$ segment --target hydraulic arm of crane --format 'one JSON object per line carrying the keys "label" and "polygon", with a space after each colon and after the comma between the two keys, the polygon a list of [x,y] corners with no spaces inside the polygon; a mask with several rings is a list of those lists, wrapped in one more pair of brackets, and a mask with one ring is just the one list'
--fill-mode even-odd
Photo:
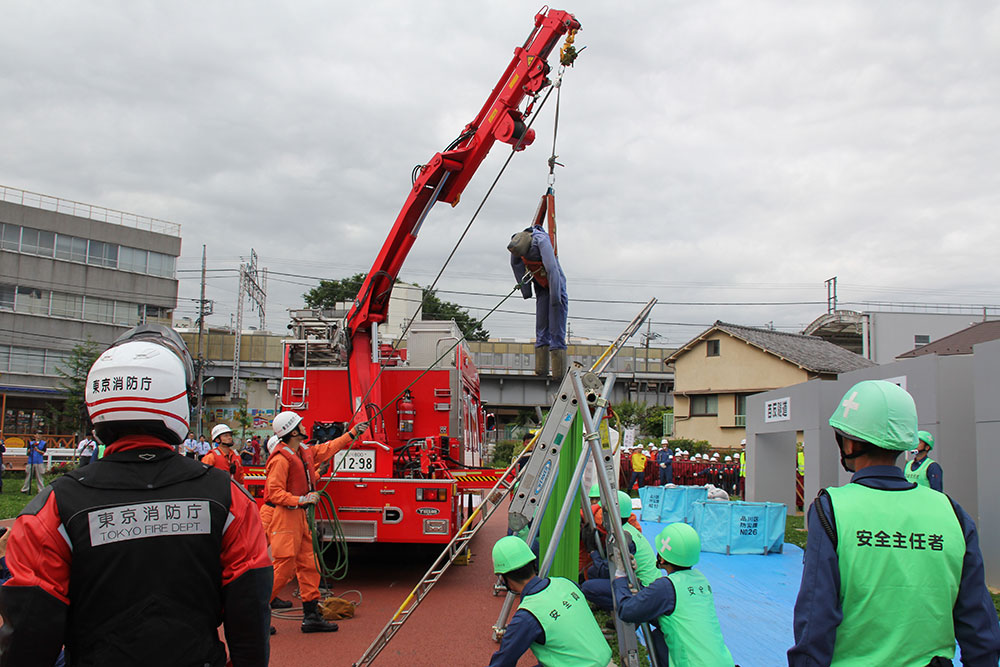
{"label": "hydraulic arm of crane", "polygon": [[[538,93],[550,84],[547,58],[561,36],[568,33],[572,35],[582,27],[572,14],[559,10],[549,9],[536,14],[534,27],[523,45],[515,49],[513,58],[477,115],[447,149],[434,155],[428,163],[420,167],[408,197],[365,280],[347,317],[348,333],[354,348],[367,347],[358,338],[358,333],[386,320],[389,298],[393,285],[424,220],[434,203],[441,201],[456,205],[464,189],[496,141],[509,143],[519,150],[533,143],[534,131],[526,128],[525,120]],[[532,100],[523,111],[518,107],[529,95]]]}

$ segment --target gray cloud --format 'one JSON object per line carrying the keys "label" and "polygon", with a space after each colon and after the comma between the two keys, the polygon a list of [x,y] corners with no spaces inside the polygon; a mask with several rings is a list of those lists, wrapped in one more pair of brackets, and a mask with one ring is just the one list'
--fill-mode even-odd
{"label": "gray cloud", "polygon": [[[826,278],[839,275],[842,301],[881,300],[1000,303],[996,262],[1000,130],[1000,13],[993,3],[641,2],[618,4],[583,0],[570,8],[585,25],[577,43],[589,47],[564,78],[557,187],[561,258],[569,279],[573,333],[611,338],[639,306],[607,301],[728,302],[725,306],[658,305],[653,326],[671,343],[681,343],[716,318],[796,329],[825,310],[824,305],[750,306],[744,302],[824,302]],[[47,5],[8,3],[0,59],[9,64],[0,74],[1,184],[181,222],[185,241],[180,269],[196,269],[205,243],[212,268],[234,268],[253,246],[273,271],[336,278],[368,269],[408,192],[411,168],[444,147],[471,119],[531,26],[536,5],[527,3],[389,2],[368,3],[175,3],[148,6],[117,2]],[[536,144],[515,157],[439,285],[442,290],[506,294],[512,286],[504,246],[509,235],[528,222],[545,187],[555,98],[538,115]],[[427,221],[400,277],[430,284],[506,157],[508,147],[497,144],[455,209],[439,206]],[[496,336],[531,336],[533,303],[512,299],[487,324]],[[269,320],[281,324],[285,308],[297,306],[308,279],[274,276],[269,285]],[[216,272],[209,283],[219,323],[227,322],[237,300],[235,275]],[[180,315],[194,313],[195,274],[182,273]],[[441,294],[474,308],[493,308],[499,298]]]}

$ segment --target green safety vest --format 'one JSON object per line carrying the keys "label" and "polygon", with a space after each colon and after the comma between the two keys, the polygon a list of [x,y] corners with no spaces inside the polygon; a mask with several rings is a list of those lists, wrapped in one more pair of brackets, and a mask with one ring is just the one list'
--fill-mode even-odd
{"label": "green safety vest", "polygon": [[746,469],[745,454],[742,450],[739,455],[739,460],[740,464],[739,469],[739,477],[746,477]]}
{"label": "green safety vest", "polygon": [[962,529],[947,495],[920,486],[900,491],[879,490],[853,483],[827,490],[833,506],[838,540],[837,549],[841,582],[839,599],[844,618],[837,630],[832,665],[868,667],[875,665],[927,665],[936,655],[952,659],[955,652],[953,609],[957,597],[966,545]]}
{"label": "green safety vest", "polygon": [[595,619],[581,590],[570,580],[560,577],[551,577],[546,587],[540,591],[522,598],[519,609],[528,611],[537,619],[545,634],[545,644],[531,643],[531,649],[538,661],[545,667],[607,667],[612,655],[611,649]]}
{"label": "green safety vest", "polygon": [[906,463],[904,467],[904,473],[906,480],[912,483],[917,483],[918,485],[930,488],[927,472],[930,464],[935,462],[927,456],[915,471],[911,469],[912,462]]}
{"label": "green safety vest", "polygon": [[804,476],[805,472],[804,452],[797,452],[797,470],[798,474]]}
{"label": "green safety vest", "polygon": [[668,649],[670,667],[734,667],[734,661],[724,641],[715,608],[711,587],[702,573],[693,569],[675,571],[667,575],[674,586],[676,597],[675,608],[671,614],[658,616],[657,622],[664,636]]}
{"label": "green safety vest", "polygon": [[656,555],[649,543],[640,531],[629,523],[625,523],[623,528],[632,538],[636,546],[636,552],[635,556],[636,564],[636,572],[639,582],[643,587],[647,586],[654,580],[663,576],[661,571],[656,566]]}

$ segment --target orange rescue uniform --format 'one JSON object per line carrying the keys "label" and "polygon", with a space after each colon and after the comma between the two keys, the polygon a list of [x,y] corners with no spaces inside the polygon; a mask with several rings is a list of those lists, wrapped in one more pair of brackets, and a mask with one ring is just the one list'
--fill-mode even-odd
{"label": "orange rescue uniform", "polygon": [[317,466],[333,457],[336,452],[349,448],[353,441],[349,431],[336,439],[295,451],[280,442],[266,463],[265,503],[272,505],[272,515],[268,524],[266,514],[262,510],[262,518],[271,548],[274,571],[274,581],[271,596],[272,600],[293,577],[297,578],[302,601],[318,600],[320,576],[316,566],[311,534],[305,507],[299,505],[299,498],[316,489],[316,482],[319,478]]}
{"label": "orange rescue uniform", "polygon": [[[591,506],[592,513],[603,544],[606,539],[607,533],[603,521],[603,514],[602,509],[598,503],[594,502]],[[586,573],[587,569],[592,562],[591,553],[585,546],[581,540],[579,556],[579,567],[581,573]],[[642,532],[642,527],[635,513],[632,513],[627,521],[640,532]],[[583,511],[581,508],[581,529],[586,529],[586,519]]]}
{"label": "orange rescue uniform", "polygon": [[218,446],[202,457],[201,461],[207,465],[213,466],[229,473],[233,479],[241,485],[244,485],[244,474],[241,459],[231,448],[228,455],[223,452]]}

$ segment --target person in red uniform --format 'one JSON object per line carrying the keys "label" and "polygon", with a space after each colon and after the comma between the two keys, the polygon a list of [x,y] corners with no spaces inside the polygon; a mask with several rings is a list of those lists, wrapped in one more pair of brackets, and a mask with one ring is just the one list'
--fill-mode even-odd
{"label": "person in red uniform", "polygon": [[320,576],[316,565],[306,507],[320,500],[315,486],[319,478],[317,466],[333,457],[336,452],[349,448],[368,428],[368,422],[359,423],[338,438],[306,448],[301,445],[308,437],[301,425],[303,419],[294,412],[287,411],[277,414],[272,423],[272,427],[279,441],[267,462],[266,471],[265,504],[274,507],[268,528],[274,567],[274,578],[271,600],[275,600],[283,587],[296,577],[301,595],[304,615],[301,628],[304,633],[337,631],[337,624],[324,621],[318,611]]}
{"label": "person in red uniform", "polygon": [[[269,595],[273,576],[254,500],[225,473],[175,453],[189,427],[189,393],[194,383],[193,363],[182,339],[172,330],[159,325],[140,325],[124,334],[94,362],[87,377],[85,401],[99,441],[108,444],[103,458],[55,479],[20,513],[11,531],[5,560],[12,577],[0,588],[0,667],[52,665],[65,644],[68,664],[113,667],[188,665],[223,667],[228,661],[235,667],[266,667],[269,659]],[[218,637],[218,626],[224,625],[226,645]]]}
{"label": "person in red uniform", "polygon": [[218,424],[212,429],[211,436],[215,447],[201,459],[202,463],[218,468],[227,472],[240,484],[244,484],[244,475],[241,457],[232,449],[233,441],[233,432],[227,424]]}

